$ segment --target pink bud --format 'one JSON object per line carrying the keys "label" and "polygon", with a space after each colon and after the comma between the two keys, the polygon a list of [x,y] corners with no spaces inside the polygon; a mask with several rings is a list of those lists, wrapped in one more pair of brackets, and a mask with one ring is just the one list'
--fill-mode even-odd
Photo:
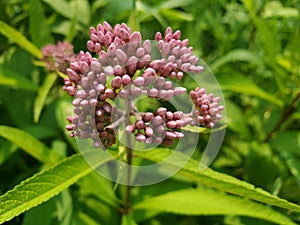
{"label": "pink bud", "polygon": [[135,129],[133,125],[128,125],[125,127],[125,131],[128,133],[133,133]]}
{"label": "pink bud", "polygon": [[94,48],[95,46],[93,41],[89,40],[87,43],[87,46],[88,50],[92,52],[93,50],[94,52]]}
{"label": "pink bud", "polygon": [[100,24],[97,25],[97,29],[98,33],[100,30],[101,32],[105,32],[105,31],[102,25]]}
{"label": "pink bud", "polygon": [[145,42],[144,40],[143,47],[145,49],[145,53],[148,54],[152,53],[151,52],[151,42],[148,40],[146,40]]}
{"label": "pink bud", "polygon": [[111,57],[115,56],[116,52],[117,49],[115,44],[113,43],[111,44],[110,44],[107,50],[107,54]]}
{"label": "pink bud", "polygon": [[102,65],[106,65],[109,64],[109,56],[105,51],[101,51],[100,53],[99,60],[100,58],[100,62]]}
{"label": "pink bud", "polygon": [[120,38],[126,42],[130,41],[130,36],[129,32],[122,28],[121,27],[119,34]]}
{"label": "pink bud", "polygon": [[179,40],[181,36],[181,32],[182,31],[178,30],[173,34],[173,38],[177,40]]}
{"label": "pink bud", "polygon": [[187,89],[183,87],[175,87],[174,91],[174,95],[176,96],[186,93]]}
{"label": "pink bud", "polygon": [[111,86],[116,89],[119,89],[121,87],[122,83],[122,78],[118,76],[114,77],[111,83]]}
{"label": "pink bud", "polygon": [[146,139],[145,135],[144,135],[141,133],[137,133],[135,137],[136,141],[140,142],[144,142]]}
{"label": "pink bud", "polygon": [[143,48],[138,48],[136,51],[135,55],[140,58],[145,54],[145,49]]}
{"label": "pink bud", "polygon": [[120,49],[117,49],[116,51],[116,55],[121,64],[126,64],[126,63],[128,59],[128,58],[125,52]]}
{"label": "pink bud", "polygon": [[115,97],[115,93],[111,88],[110,90],[109,88],[105,90],[105,94],[107,98],[113,99]]}
{"label": "pink bud", "polygon": [[90,35],[91,41],[95,43],[98,42],[98,38],[96,33],[94,33]]}
{"label": "pink bud", "polygon": [[137,69],[141,69],[148,65],[151,59],[151,56],[148,54],[143,55],[145,56],[141,56],[143,57],[139,59],[137,67],[139,68]]}
{"label": "pink bud", "polygon": [[127,72],[129,75],[133,75],[136,71],[137,63],[137,58],[135,56],[131,56],[133,57],[130,57],[126,66]]}
{"label": "pink bud", "polygon": [[167,109],[163,107],[159,107],[157,110],[157,114],[162,117],[166,115],[167,111]]}
{"label": "pink bud", "polygon": [[148,93],[148,96],[153,98],[157,97],[158,93],[158,90],[155,88],[150,88],[152,89],[148,90],[147,95]]}
{"label": "pink bud", "polygon": [[103,26],[103,27],[106,32],[111,31],[109,32],[113,32],[113,30],[111,26],[108,22],[104,21]]}
{"label": "pink bud", "polygon": [[165,32],[165,36],[169,33],[173,34],[172,33],[172,28],[171,27],[167,27],[167,28]]}
{"label": "pink bud", "polygon": [[97,77],[97,82],[102,83],[100,84],[105,84],[106,82],[106,77],[105,73],[100,73]]}
{"label": "pink bud", "polygon": [[178,120],[182,118],[184,114],[182,111],[177,111],[173,113],[173,116],[174,120]]}
{"label": "pink bud", "polygon": [[184,75],[183,72],[179,71],[178,73],[177,71],[176,77],[179,81],[180,80],[182,79]]}
{"label": "pink bud", "polygon": [[171,81],[165,81],[163,88],[166,89],[171,89],[173,84],[172,83]]}
{"label": "pink bud", "polygon": [[90,29],[90,34],[96,34],[97,32],[95,28],[91,26]]}
{"label": "pink bud", "polygon": [[172,33],[167,33],[164,39],[165,39],[166,42],[170,42],[173,37]]}
{"label": "pink bud", "polygon": [[99,73],[100,72],[102,67],[101,68],[101,64],[97,61],[92,61],[90,66],[91,68],[94,72]]}
{"label": "pink bud", "polygon": [[151,120],[151,124],[155,126],[160,125],[163,121],[162,117],[160,116],[156,116]]}
{"label": "pink bud", "polygon": [[110,104],[108,102],[104,102],[103,104],[103,108],[105,112],[110,113],[111,113],[111,109],[112,109]]}
{"label": "pink bud", "polygon": [[115,65],[114,69],[114,73],[116,76],[120,76],[124,75],[124,69],[119,65]]}
{"label": "pink bud", "polygon": [[77,84],[78,84],[80,80],[80,76],[73,70],[69,68],[67,69],[67,73],[71,81]]}
{"label": "pink bud", "polygon": [[132,33],[130,37],[130,41],[134,43],[135,42],[139,43],[139,41],[140,43],[142,39],[141,34],[140,32],[136,32],[136,31]]}
{"label": "pink bud", "polygon": [[70,131],[74,130],[75,126],[74,124],[67,124],[66,126],[66,130]]}
{"label": "pink bud", "polygon": [[170,139],[173,140],[171,139],[176,139],[177,137],[177,135],[173,132],[167,131],[166,134],[166,138]]}
{"label": "pink bud", "polygon": [[143,77],[137,77],[133,82],[134,85],[138,87],[143,86],[145,82],[145,78]]}
{"label": "pink bud", "polygon": [[151,121],[151,120],[153,117],[153,113],[149,112],[146,112],[143,118],[145,122],[147,122]]}
{"label": "pink bud", "polygon": [[155,40],[158,41],[162,40],[162,34],[159,32],[158,31],[155,35]]}
{"label": "pink bud", "polygon": [[135,123],[135,125],[137,129],[141,129],[144,128],[144,122],[141,120],[137,120]]}
{"label": "pink bud", "polygon": [[89,79],[87,77],[83,77],[81,80],[81,83],[80,84],[83,89],[88,89],[89,85]]}
{"label": "pink bud", "polygon": [[122,76],[122,82],[124,86],[129,84],[129,82],[130,84],[132,80],[130,76],[126,74]]}
{"label": "pink bud", "polygon": [[112,66],[107,66],[103,68],[104,71],[107,76],[110,76],[114,74],[114,70]]}
{"label": "pink bud", "polygon": [[97,33],[97,37],[99,41],[100,44],[104,44],[105,36],[103,32],[102,31],[98,31]]}
{"label": "pink bud", "polygon": [[78,90],[76,94],[77,97],[82,98],[86,98],[87,97],[87,93],[83,90]]}
{"label": "pink bud", "polygon": [[172,129],[176,128],[177,124],[175,121],[172,120],[167,122],[167,127]]}
{"label": "pink bud", "polygon": [[145,134],[150,137],[153,136],[153,129],[149,127],[146,127],[145,130]]}

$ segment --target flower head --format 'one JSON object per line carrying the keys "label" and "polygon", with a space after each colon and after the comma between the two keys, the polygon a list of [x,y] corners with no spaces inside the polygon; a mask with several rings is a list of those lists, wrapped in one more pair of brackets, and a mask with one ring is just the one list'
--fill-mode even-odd
{"label": "flower head", "polygon": [[[65,80],[65,84],[63,88],[69,95],[73,96],[74,115],[67,118],[70,123],[66,128],[72,132],[70,136],[76,136],[81,139],[91,138],[94,142],[94,146],[105,148],[112,145],[116,142],[116,136],[115,129],[129,117],[125,129],[127,133],[135,136],[135,140],[139,142],[172,145],[174,141],[185,136],[179,130],[186,125],[196,125],[195,121],[201,125],[211,128],[216,124],[221,117],[222,106],[219,106],[219,97],[214,98],[212,94],[206,94],[204,88],[198,88],[190,92],[191,99],[195,106],[192,112],[186,114],[181,111],[172,112],[163,106],[151,112],[138,112],[133,100],[142,95],[155,99],[165,101],[187,92],[186,88],[174,85],[173,79],[182,80],[184,73],[200,73],[204,68],[198,65],[198,57],[192,54],[192,48],[188,46],[188,39],[180,40],[180,31],[172,32],[171,28],[167,28],[163,39],[161,32],[155,35],[156,42],[152,43],[148,40],[142,41],[142,36],[140,32],[133,32],[125,23],[117,24],[114,28],[106,22],[95,27],[90,27],[90,39],[87,43],[88,52],[81,51],[76,59],[70,63],[70,67],[66,69],[68,76]],[[124,111],[113,104],[117,97],[126,101],[127,106]],[[159,59],[151,59],[152,48],[157,48],[161,55]],[[91,52],[97,53],[94,58]]]}
{"label": "flower head", "polygon": [[68,67],[69,68],[71,62],[77,59],[77,55],[75,54],[73,50],[73,46],[69,43],[65,41],[63,42],[58,42],[57,45],[53,45],[49,44],[42,48],[42,61],[46,61],[46,65],[49,70],[49,71],[53,72],[57,70],[65,74]]}

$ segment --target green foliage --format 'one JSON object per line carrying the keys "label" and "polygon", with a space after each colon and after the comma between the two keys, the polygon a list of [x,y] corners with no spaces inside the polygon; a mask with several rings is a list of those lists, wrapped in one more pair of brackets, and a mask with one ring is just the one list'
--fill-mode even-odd
{"label": "green foliage", "polygon": [[[0,175],[0,224],[23,225],[47,224],[70,225],[121,225],[216,224],[254,225],[261,224],[300,224],[300,125],[299,121],[300,77],[300,5],[298,1],[276,0],[270,1],[182,0],[131,0],[127,1],[107,0],[35,0],[25,1],[0,1]],[[186,127],[185,131],[200,135],[200,140],[194,155],[176,175],[163,182],[146,186],[131,187],[130,206],[128,213],[124,211],[125,187],[104,178],[95,172],[78,151],[77,145],[65,129],[67,122],[64,117],[72,114],[71,100],[61,89],[63,82],[61,78],[62,74],[49,73],[41,61],[41,47],[47,44],[67,40],[73,44],[75,51],[86,50],[86,42],[89,36],[89,27],[105,20],[112,24],[125,22],[135,30],[141,30],[143,37],[153,39],[155,32],[164,31],[167,26],[171,26],[173,30],[180,29],[183,38],[188,38],[196,53],[210,66],[221,86],[226,103],[226,135],[219,155],[210,167],[203,171],[199,170],[202,151],[210,131],[204,128]],[[134,151],[134,161],[140,164],[158,162],[173,153],[172,149],[158,147],[150,151]],[[176,152],[164,167],[177,168],[187,156]],[[113,157],[102,159],[93,151],[86,153],[95,168],[109,161]],[[153,107],[151,101],[140,106],[146,109]],[[192,84],[184,80],[186,88],[191,89]],[[115,147],[107,151],[116,156]],[[223,126],[212,131],[217,133]]]}

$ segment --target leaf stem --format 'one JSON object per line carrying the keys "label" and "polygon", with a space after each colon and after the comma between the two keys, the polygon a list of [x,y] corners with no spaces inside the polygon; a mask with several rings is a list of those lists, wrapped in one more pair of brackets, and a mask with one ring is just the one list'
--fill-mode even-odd
{"label": "leaf stem", "polygon": [[279,119],[273,128],[268,134],[263,141],[264,142],[268,142],[272,137],[275,132],[280,129],[281,126],[283,122],[287,120],[296,106],[297,101],[300,99],[300,92],[298,92],[286,109],[282,112],[280,119]]}
{"label": "leaf stem", "polygon": [[[124,214],[128,214],[130,210],[130,203],[131,179],[131,172],[132,174],[131,168],[132,162],[133,150],[131,140],[131,134],[126,132],[126,149],[127,169],[127,179],[125,193],[124,211]],[[130,94],[126,99],[125,120],[126,126],[130,124],[130,116],[132,107],[131,106],[132,100]]]}

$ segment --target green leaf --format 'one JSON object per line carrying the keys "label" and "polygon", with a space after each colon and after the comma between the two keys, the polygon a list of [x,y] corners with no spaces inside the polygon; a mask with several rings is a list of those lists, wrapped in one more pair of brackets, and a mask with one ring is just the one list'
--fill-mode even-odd
{"label": "green leaf", "polygon": [[275,137],[270,140],[270,145],[280,151],[287,151],[294,154],[300,155],[299,148],[300,150],[300,132],[295,130],[291,130],[287,131],[286,129],[286,131],[278,133]]}
{"label": "green leaf", "polygon": [[34,56],[38,58],[41,58],[42,55],[40,50],[32,43],[22,34],[14,28],[2,21],[0,21],[0,33],[6,37],[10,40],[14,42],[22,48]]}
{"label": "green leaf", "polygon": [[188,161],[188,163],[178,172],[186,177],[190,179],[206,185],[220,190],[226,192],[247,198],[268,204],[291,210],[300,212],[300,206],[299,206],[284,199],[274,196],[267,192],[259,188],[255,188],[255,186],[246,182],[225,174],[217,172],[209,168],[208,168],[203,171],[199,170],[200,163],[195,160],[187,158],[184,154],[170,150],[164,149],[157,149],[150,151],[136,151],[135,154],[138,157],[147,159],[154,162],[160,162],[171,155],[174,157],[174,160],[168,160],[164,162],[167,167],[173,167],[178,168],[178,165],[182,165],[182,162]]}
{"label": "green leaf", "polygon": [[277,39],[273,32],[270,29],[268,25],[265,21],[265,20],[257,16],[257,13],[254,4],[254,3],[256,3],[251,0],[243,0],[242,2],[249,12],[255,25],[258,30],[258,31],[261,36],[264,45],[263,45],[269,59],[270,60],[274,60],[276,55],[280,49],[280,44],[279,39]]}
{"label": "green leaf", "polygon": [[221,84],[222,90],[223,90],[240,93],[241,94],[251,95],[254,96],[259,97],[270,102],[279,106],[283,106],[283,101],[271,94],[270,94],[259,87],[252,81],[239,74],[233,73],[234,74],[226,75],[219,79],[219,83]]}
{"label": "green leaf", "polygon": [[133,216],[132,213],[128,213],[130,214],[126,214],[122,216],[122,218],[121,225],[137,225],[137,223],[133,220]]}
{"label": "green leaf", "polygon": [[29,14],[30,28],[29,30],[32,41],[39,47],[41,47],[45,46],[45,45],[53,42],[53,38],[51,37],[51,33],[49,27],[47,23],[47,20],[44,13],[43,7],[40,0],[30,0],[29,3]]}
{"label": "green leaf", "polygon": [[55,73],[50,73],[52,74],[48,74],[44,81],[42,85],[39,89],[34,104],[34,122],[37,123],[39,119],[42,109],[45,103],[46,98],[49,92],[55,81],[57,76]]}
{"label": "green leaf", "polygon": [[84,157],[89,157],[94,160],[91,165],[88,165],[81,154],[76,154],[63,160],[54,166],[38,173],[26,180],[22,182],[13,189],[0,197],[0,224],[11,219],[16,216],[48,200],[73,184],[79,179],[87,175],[95,168],[110,160],[110,158],[99,158],[96,150],[89,152],[85,153]]}
{"label": "green leaf", "polygon": [[[12,155],[13,155],[14,151],[15,153],[18,148],[17,147],[17,146],[9,142],[7,142],[3,140],[1,140],[0,145],[1,146],[0,149],[0,165],[4,162]],[[6,142],[4,143],[1,142]]]}
{"label": "green leaf", "polygon": [[19,73],[9,69],[3,66],[0,66],[0,85],[3,85],[8,86],[14,88],[28,90],[32,91],[36,91],[37,90],[37,86],[32,82],[26,78],[23,74],[19,74]]}
{"label": "green leaf", "polygon": [[100,225],[103,223],[98,223],[100,222],[94,220],[93,218],[86,214],[80,211],[81,212],[77,212],[75,216],[76,225]]}
{"label": "green leaf", "polygon": [[242,136],[247,138],[251,137],[249,128],[243,115],[241,110],[240,109],[235,103],[228,99],[226,99],[226,123],[228,126],[230,128],[236,132],[240,133]]}
{"label": "green leaf", "polygon": [[280,213],[274,210],[269,207],[246,199],[242,199],[238,197],[229,195],[224,193],[206,188],[200,187],[196,189],[188,189],[170,192],[169,193],[150,198],[138,203],[133,206],[133,210],[153,210],[162,212],[189,215],[235,215],[252,217],[262,219],[280,224],[291,225],[295,224],[292,220]]}
{"label": "green leaf", "polygon": [[237,61],[243,61],[255,64],[259,66],[263,65],[263,61],[261,57],[255,53],[251,51],[244,49],[236,49],[229,52],[225,55],[219,58],[213,62],[210,66],[211,70],[215,72],[222,66],[228,63],[234,62]]}
{"label": "green leaf", "polygon": [[54,198],[46,202],[45,202],[34,208],[25,213],[24,218],[22,225],[42,225],[40,224],[46,225],[50,225],[53,223],[54,217],[53,219],[53,214],[55,214],[56,210],[56,199]]}
{"label": "green leaf", "polygon": [[47,146],[35,138],[31,135],[19,129],[7,126],[1,125],[0,128],[0,136],[15,144],[20,148],[22,149],[30,155],[41,162],[48,164],[56,163],[60,158],[61,160],[61,156],[55,152],[50,150]]}
{"label": "green leaf", "polygon": [[193,3],[195,3],[195,1],[193,0],[184,0],[186,1],[178,0],[171,0],[167,1],[163,1],[159,6],[160,9],[166,8],[167,9],[176,8],[185,6],[189,5]]}
{"label": "green leaf", "polygon": [[290,18],[292,17],[297,18],[299,14],[297,9],[295,8],[287,7],[283,7],[280,1],[268,1],[270,2],[266,2],[263,14],[262,13],[263,18],[280,17],[286,18]]}
{"label": "green leaf", "polygon": [[300,165],[299,160],[296,159],[290,152],[286,151],[279,152],[284,158],[286,161],[288,167],[291,173],[295,178],[297,182],[299,189],[300,187]]}
{"label": "green leaf", "polygon": [[194,18],[192,14],[186,13],[178,10],[168,9],[164,9],[166,8],[159,10],[160,14],[161,14],[167,19],[170,21],[176,21],[180,22],[187,21],[193,21]]}
{"label": "green leaf", "polygon": [[49,6],[59,14],[71,20],[72,20],[73,16],[76,11],[76,8],[78,8],[78,14],[81,15],[77,17],[78,21],[85,25],[89,25],[90,15],[90,9],[89,4],[87,0],[74,1],[68,2],[70,1],[60,0],[43,0],[43,2],[47,3]]}

